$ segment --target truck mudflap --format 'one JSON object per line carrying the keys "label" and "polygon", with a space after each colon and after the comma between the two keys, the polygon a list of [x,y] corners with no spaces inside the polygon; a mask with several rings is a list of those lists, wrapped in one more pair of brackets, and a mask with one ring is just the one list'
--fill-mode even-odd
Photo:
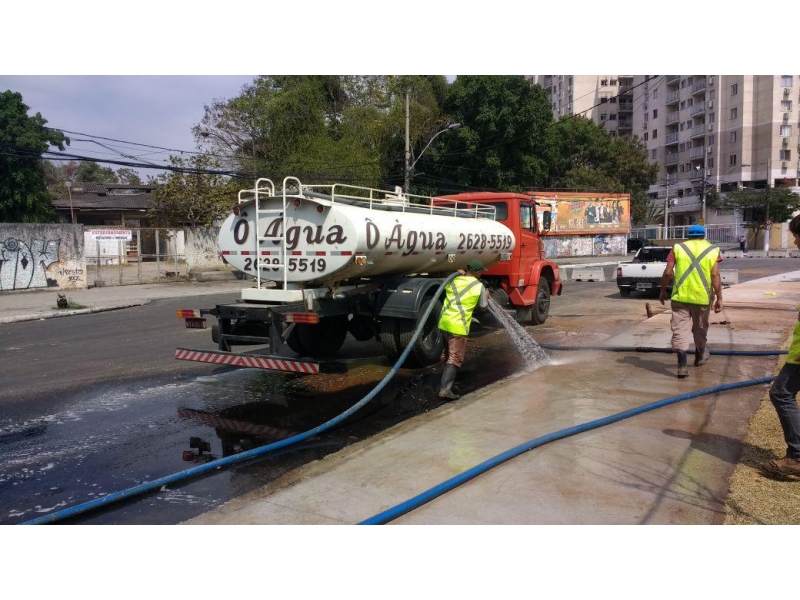
{"label": "truck mudflap", "polygon": [[301,360],[287,359],[286,357],[261,355],[243,354],[213,350],[201,350],[178,347],[175,351],[174,359],[208,363],[220,365],[309,374],[320,374],[320,364]]}

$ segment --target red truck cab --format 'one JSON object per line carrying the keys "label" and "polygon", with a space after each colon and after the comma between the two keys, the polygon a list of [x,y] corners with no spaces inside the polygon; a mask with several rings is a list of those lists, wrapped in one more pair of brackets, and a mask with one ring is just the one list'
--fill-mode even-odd
{"label": "red truck cab", "polygon": [[509,259],[495,264],[482,274],[481,278],[489,289],[493,299],[502,306],[515,309],[518,322],[544,323],[549,312],[550,296],[561,295],[562,288],[558,265],[551,261],[546,260],[543,239],[549,229],[550,211],[542,211],[541,224],[537,214],[539,207],[530,195],[507,192],[475,192],[438,197],[437,200],[455,200],[459,203],[474,203],[492,205],[497,209],[495,219],[511,230],[517,240]]}

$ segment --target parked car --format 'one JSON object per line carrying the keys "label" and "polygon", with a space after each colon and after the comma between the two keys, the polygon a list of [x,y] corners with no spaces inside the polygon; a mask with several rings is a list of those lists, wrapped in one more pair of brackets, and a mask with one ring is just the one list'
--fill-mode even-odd
{"label": "parked car", "polygon": [[[660,292],[661,278],[667,265],[666,260],[672,247],[646,246],[639,249],[631,262],[617,264],[617,285],[621,296],[630,296],[632,291],[655,293]],[[671,280],[667,288],[670,293],[673,281]]]}

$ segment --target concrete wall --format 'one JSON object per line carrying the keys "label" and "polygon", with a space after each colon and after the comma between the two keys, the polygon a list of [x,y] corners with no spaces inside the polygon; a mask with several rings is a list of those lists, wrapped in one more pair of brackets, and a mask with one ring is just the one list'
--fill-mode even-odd
{"label": "concrete wall", "polygon": [[86,265],[84,255],[83,225],[61,224],[0,224],[0,293],[40,288],[79,289],[87,287]]}
{"label": "concrete wall", "polygon": [[545,251],[546,258],[553,259],[568,257],[593,256],[606,256],[627,255],[627,236],[623,234],[599,234],[595,235],[549,235],[544,237]]}
{"label": "concrete wall", "polygon": [[220,258],[218,253],[217,238],[219,230],[219,226],[208,228],[198,228],[194,231],[190,229],[185,229],[185,255],[189,273],[230,269]]}

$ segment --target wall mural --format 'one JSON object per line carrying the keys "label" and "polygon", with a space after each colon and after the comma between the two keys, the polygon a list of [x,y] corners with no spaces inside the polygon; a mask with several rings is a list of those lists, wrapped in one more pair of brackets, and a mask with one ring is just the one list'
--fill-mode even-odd
{"label": "wall mural", "polygon": [[569,257],[611,255],[627,255],[627,235],[601,234],[592,236],[556,236],[550,235],[544,238],[545,252],[545,258],[552,259]]}
{"label": "wall mural", "polygon": [[50,240],[46,241],[34,239],[30,246],[19,240],[12,238],[0,242],[0,291],[20,289],[39,288],[58,285],[55,280],[47,278],[46,271],[49,266],[59,261],[59,252],[60,240]]}

